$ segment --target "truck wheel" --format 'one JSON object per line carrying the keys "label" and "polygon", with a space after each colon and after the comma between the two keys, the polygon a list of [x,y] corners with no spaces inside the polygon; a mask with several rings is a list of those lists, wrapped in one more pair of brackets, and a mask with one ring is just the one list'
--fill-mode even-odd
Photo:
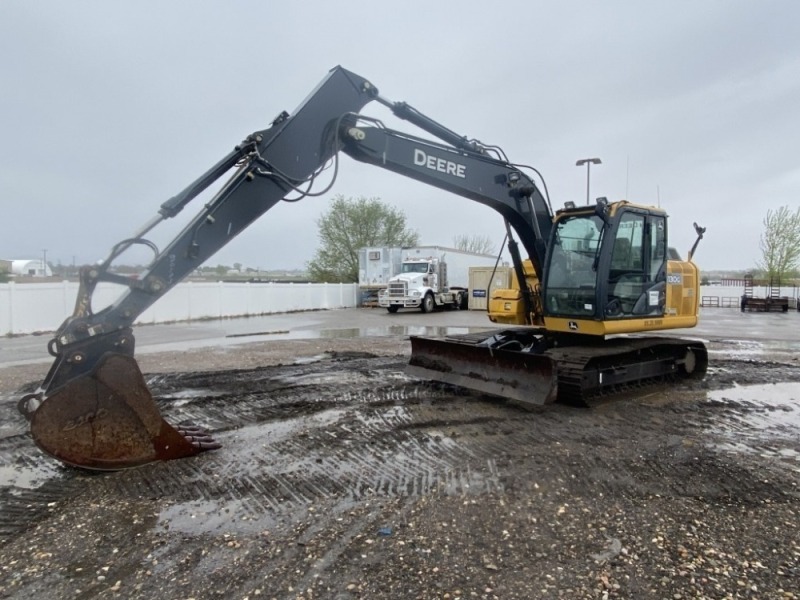
{"label": "truck wheel", "polygon": [[393,314],[398,312],[399,307],[395,305],[390,305],[392,306],[388,306],[387,309],[388,312]]}
{"label": "truck wheel", "polygon": [[462,307],[462,294],[461,292],[457,292],[454,297],[453,304],[450,306],[455,310],[460,310]]}
{"label": "truck wheel", "polygon": [[424,298],[421,304],[421,311],[424,313],[429,313],[433,311],[435,307],[435,302],[432,294],[428,293]]}

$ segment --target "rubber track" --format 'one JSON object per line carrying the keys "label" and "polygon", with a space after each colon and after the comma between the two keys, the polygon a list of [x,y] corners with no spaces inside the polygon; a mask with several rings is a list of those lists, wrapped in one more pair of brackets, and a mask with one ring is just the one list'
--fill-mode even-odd
{"label": "rubber track", "polygon": [[[589,407],[597,403],[603,397],[642,388],[667,381],[673,382],[677,380],[689,378],[702,379],[706,372],[708,359],[704,345],[700,342],[675,338],[635,338],[630,341],[625,340],[615,345],[591,347],[575,347],[549,352],[557,366],[558,386],[558,401],[569,405]],[[609,369],[611,365],[627,366],[641,360],[643,352],[648,360],[664,360],[663,371],[655,375],[623,383],[598,386],[592,383],[595,379],[595,363],[603,361],[603,369]],[[698,365],[695,371],[690,374],[685,372],[674,360],[683,356],[690,347],[698,357]]]}

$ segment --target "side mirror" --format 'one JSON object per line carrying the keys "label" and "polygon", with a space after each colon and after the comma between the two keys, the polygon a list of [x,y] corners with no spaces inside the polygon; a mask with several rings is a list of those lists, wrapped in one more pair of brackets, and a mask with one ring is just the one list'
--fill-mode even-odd
{"label": "side mirror", "polygon": [[697,238],[688,254],[688,260],[691,261],[698,245],[700,241],[703,237],[706,231],[706,227],[701,227],[695,222],[693,225],[698,237]]}
{"label": "side mirror", "polygon": [[610,225],[608,214],[608,202],[606,197],[598,197],[594,209],[595,214],[600,217],[603,221],[605,226]]}

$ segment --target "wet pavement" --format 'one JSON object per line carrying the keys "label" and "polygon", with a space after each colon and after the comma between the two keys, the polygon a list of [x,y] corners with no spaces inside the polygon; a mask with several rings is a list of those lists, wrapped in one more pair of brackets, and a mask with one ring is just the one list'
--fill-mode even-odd
{"label": "wet pavement", "polygon": [[[210,346],[235,346],[255,342],[323,338],[351,338],[396,335],[440,335],[470,332],[494,327],[484,313],[476,311],[446,311],[423,315],[420,311],[402,312],[392,315],[381,309],[337,309],[339,310],[311,311],[261,316],[157,325],[139,325],[134,328],[137,354],[171,351],[179,351]],[[50,336],[43,334],[3,339],[0,343],[0,367],[35,363],[50,360],[46,347]]]}
{"label": "wet pavement", "polygon": [[[465,333],[496,327],[482,311],[447,311],[425,314],[415,310],[403,311],[392,315],[381,309],[360,308],[316,311],[158,325],[141,325],[134,328],[138,354],[168,351],[180,351],[209,346],[238,346],[253,342],[323,338],[353,338],[395,335],[440,335]],[[701,309],[700,324],[695,328],[666,331],[661,333],[727,341],[731,346],[738,345],[742,354],[757,354],[765,349],[789,352],[800,352],[800,313],[743,313],[735,309],[713,309]],[[52,360],[45,349],[50,337],[45,334],[0,339],[0,367],[37,363]]]}

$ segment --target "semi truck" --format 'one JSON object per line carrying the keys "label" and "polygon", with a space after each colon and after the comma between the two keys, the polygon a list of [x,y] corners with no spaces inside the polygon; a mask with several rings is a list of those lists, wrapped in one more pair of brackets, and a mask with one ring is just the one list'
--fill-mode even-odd
{"label": "semi truck", "polygon": [[395,313],[401,308],[419,309],[423,312],[431,312],[437,308],[467,309],[469,297],[469,267],[498,265],[498,256],[468,252],[440,246],[421,246],[411,248],[403,249],[400,272],[388,280],[387,287],[378,294],[378,306],[387,309],[389,313]]}

